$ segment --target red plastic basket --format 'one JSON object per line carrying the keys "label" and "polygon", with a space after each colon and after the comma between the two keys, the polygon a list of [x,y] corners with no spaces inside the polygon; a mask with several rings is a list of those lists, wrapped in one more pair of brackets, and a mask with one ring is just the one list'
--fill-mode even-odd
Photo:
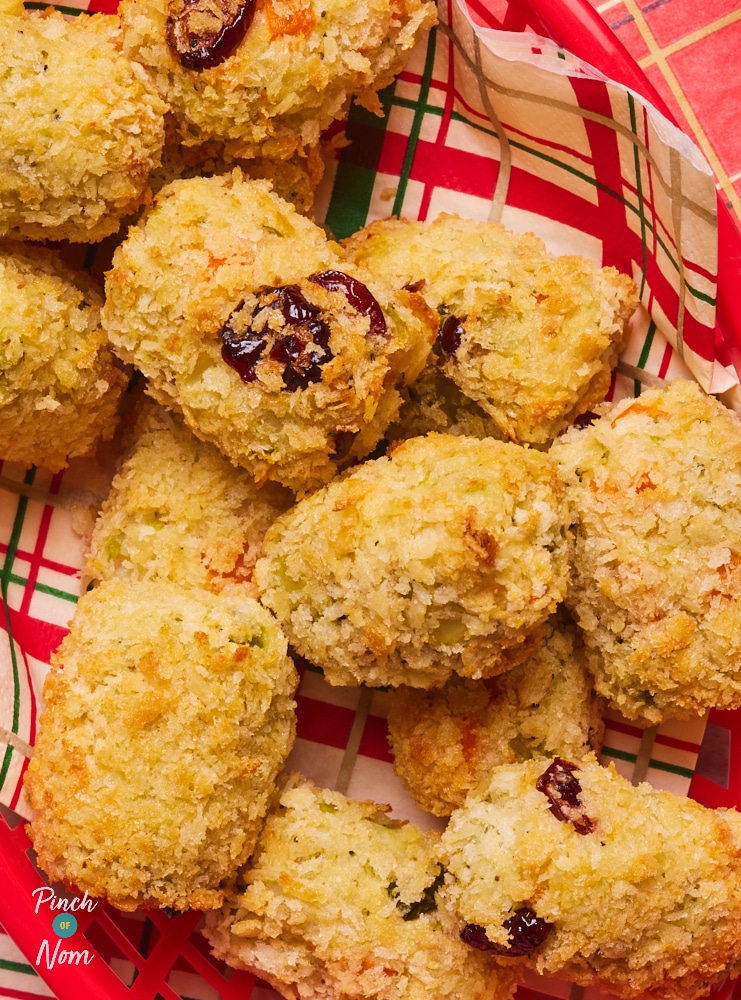
{"label": "red plastic basket", "polygon": [[[192,983],[199,981],[198,995],[229,1000],[245,1000],[253,994],[254,976],[226,969],[209,956],[207,944],[197,930],[200,914],[190,913],[173,917],[162,911],[149,911],[127,916],[100,904],[93,912],[76,912],[79,927],[73,948],[84,956],[73,966],[58,963],[50,970],[42,966],[37,970],[59,1000],[79,1000],[80,996],[106,1000],[178,1000],[192,995]],[[672,121],[673,115],[633,59],[586,0],[468,0],[472,13],[478,7],[489,26],[517,32],[529,29],[549,38],[617,81],[644,95]],[[33,854],[22,824],[2,813],[0,817],[0,861],[4,878],[0,896],[0,923],[11,935],[29,962],[34,963],[44,940],[52,938],[51,923],[34,914],[33,890],[45,883],[32,860]],[[741,277],[741,226],[721,200],[718,204],[719,263],[717,311],[717,339],[725,345],[731,359],[741,359],[741,311],[735,308],[734,291]],[[727,777],[716,781],[698,771],[691,780],[690,795],[711,807],[741,805],[741,714],[715,711],[710,716],[712,731],[727,750]],[[716,1000],[741,1000],[741,988],[729,981],[713,993]],[[114,0],[94,1],[90,9],[114,9]],[[31,993],[6,989],[0,996],[29,997]],[[522,989],[521,997],[539,997],[532,989]],[[84,962],[85,949],[101,960]]]}

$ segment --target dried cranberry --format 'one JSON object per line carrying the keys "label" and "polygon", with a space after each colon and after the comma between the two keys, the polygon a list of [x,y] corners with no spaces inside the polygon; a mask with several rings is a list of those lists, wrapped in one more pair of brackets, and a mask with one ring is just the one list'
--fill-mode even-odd
{"label": "dried cranberry", "polygon": [[586,813],[580,798],[582,788],[574,773],[578,770],[577,766],[557,756],[536,782],[536,788],[548,798],[551,812],[561,821],[570,822],[579,834],[590,834],[595,828],[596,824]]}
{"label": "dried cranberry", "polygon": [[258,334],[250,333],[244,336],[237,333],[229,327],[228,322],[222,331],[222,357],[239,375],[243,382],[250,383],[256,381],[256,374],[255,367],[266,345],[262,337]]}
{"label": "dried cranberry", "polygon": [[454,355],[460,346],[462,337],[465,332],[462,322],[459,318],[453,315],[449,315],[441,325],[438,334],[438,342],[443,353],[449,356]]}
{"label": "dried cranberry", "polygon": [[379,304],[366,285],[351,276],[337,270],[332,269],[310,275],[310,280],[330,291],[339,291],[343,292],[351,306],[360,314],[368,317],[370,322],[370,333],[377,336],[385,336],[387,331],[385,318]]}
{"label": "dried cranberry", "polygon": [[307,301],[297,285],[288,285],[274,290],[278,298],[279,307],[284,318],[288,324],[295,325],[307,323],[319,315],[320,309]]}
{"label": "dried cranberry", "polygon": [[530,954],[542,944],[553,926],[553,924],[537,916],[533,910],[528,907],[521,907],[502,924],[510,936],[507,945],[491,942],[487,937],[483,927],[476,924],[467,924],[459,936],[464,942],[479,950],[501,955],[518,957]]}
{"label": "dried cranberry", "polygon": [[255,9],[255,0],[174,0],[170,1],[166,27],[166,42],[180,63],[187,69],[200,70],[219,65],[233,54],[243,39],[251,23]]}
{"label": "dried cranberry", "polygon": [[[321,366],[333,357],[329,346],[330,328],[321,317],[321,310],[306,299],[296,284],[277,288],[267,288],[258,293],[258,302],[250,315],[246,315],[243,303],[232,313],[222,331],[222,358],[248,383],[256,380],[256,365],[263,355],[267,344],[271,343],[268,358],[284,365],[283,379],[284,387],[290,392],[321,380]],[[283,330],[273,330],[263,317],[263,327],[257,331],[254,327],[256,317],[265,309],[279,310],[284,321]]]}

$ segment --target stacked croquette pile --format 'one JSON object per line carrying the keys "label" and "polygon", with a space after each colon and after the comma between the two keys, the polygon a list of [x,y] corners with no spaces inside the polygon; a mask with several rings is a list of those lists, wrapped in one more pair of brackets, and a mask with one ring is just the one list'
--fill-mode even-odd
{"label": "stacked croquette pile", "polygon": [[[116,905],[206,909],[205,933],[218,957],[263,977],[286,998],[508,1000],[527,969],[630,997],[694,1000],[741,964],[741,824],[738,814],[630,783],[596,761],[605,702],[643,724],[740,706],[741,422],[692,383],[679,381],[616,404],[603,402],[637,297],[629,278],[575,256],[554,258],[536,237],[446,215],[428,223],[378,220],[339,246],[308,217],[321,168],[320,133],[343,112],[350,93],[371,108],[435,13],[431,3],[124,1],[120,17],[24,13],[5,3],[0,111],[4,133],[0,228],[7,237],[0,262],[3,325],[0,454],[55,470],[114,436],[118,401],[135,370],[134,425],[116,439],[118,468],[88,543],[85,592],[48,675],[40,731],[26,780],[34,845],[46,874]],[[450,820],[442,835],[390,818],[386,807],[345,797],[283,770],[294,739],[297,654],[321,668],[329,684],[388,686],[390,740],[400,778],[421,809]],[[106,234],[117,244],[102,292],[32,240],[96,243]],[[82,100],[71,80],[81,65],[101,85]]]}

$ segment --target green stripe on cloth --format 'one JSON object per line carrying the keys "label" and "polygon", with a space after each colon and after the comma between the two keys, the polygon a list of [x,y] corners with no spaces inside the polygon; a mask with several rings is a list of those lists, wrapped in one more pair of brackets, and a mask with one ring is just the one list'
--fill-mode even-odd
{"label": "green stripe on cloth", "polygon": [[[656,329],[655,323],[651,319],[645,338],[644,344],[639,358],[637,364],[637,368],[645,368],[653,342]],[[634,380],[634,393],[637,398],[641,393],[641,384],[638,380]]]}
{"label": "green stripe on cloth", "polygon": [[[78,599],[78,595],[74,593],[69,593],[65,591],[37,581],[34,591],[73,603],[77,603]],[[14,573],[8,574],[8,583],[24,587],[28,584],[27,578]]]}
{"label": "green stripe on cloth", "polygon": [[652,768],[671,773],[689,779],[693,778],[694,772],[692,769],[669,763],[651,758],[649,761],[649,768]]}
{"label": "green stripe on cloth", "polygon": [[383,110],[383,119],[355,104],[351,104],[345,129],[350,145],[343,153],[337,164],[337,170],[324,223],[334,238],[339,240],[353,234],[366,223],[376,177],[395,85],[391,84],[377,94]]}
{"label": "green stripe on cloth", "polygon": [[401,214],[405,196],[411,168],[425,115],[433,73],[436,47],[437,32],[433,30],[429,34],[427,50],[420,89],[418,106],[415,112],[406,147],[404,159],[400,174],[398,187],[391,214],[397,216]]}
{"label": "green stripe on cloth", "polygon": [[[54,8],[64,14],[70,16],[76,16],[84,12],[79,8],[63,6],[63,5],[54,4]],[[24,7],[28,10],[44,10],[49,7],[49,3],[35,2],[35,0],[30,0],[30,2],[25,2]]]}
{"label": "green stripe on cloth", "polygon": [[615,748],[603,747],[601,753],[604,755],[613,757],[617,759],[632,763],[635,763],[637,759],[637,754],[624,751]]}
{"label": "green stripe on cloth", "polygon": [[20,973],[38,977],[37,971],[31,966],[26,964],[3,959],[0,959],[0,970]]}

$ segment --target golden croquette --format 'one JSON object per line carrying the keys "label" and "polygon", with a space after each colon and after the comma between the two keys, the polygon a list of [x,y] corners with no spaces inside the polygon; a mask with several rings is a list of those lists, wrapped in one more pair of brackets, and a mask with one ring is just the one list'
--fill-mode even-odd
{"label": "golden croquette", "polygon": [[86,563],[87,576],[96,582],[116,576],[128,579],[168,579],[186,586],[198,586],[217,592],[232,584],[248,585],[264,533],[272,521],[293,503],[292,493],[270,482],[259,489],[246,471],[233,466],[217,448],[196,438],[178,416],[147,400],[135,427],[135,442],[114,480],[95,523]]}
{"label": "golden croquette", "polygon": [[145,72],[122,55],[119,19],[115,15],[80,15],[72,20],[50,7],[40,13],[0,13],[0,135],[0,235],[33,240],[62,240],[92,244],[119,230],[122,219],[137,209],[147,198],[149,174],[159,163],[164,139],[164,116],[167,108],[148,81]]}
{"label": "golden croquette", "polygon": [[52,251],[13,241],[0,241],[0,454],[5,460],[41,466],[55,473],[68,465],[68,459],[89,454],[99,440],[110,438],[116,429],[118,405],[129,379],[128,372],[111,351],[100,325],[102,297],[87,275],[67,267]]}
{"label": "golden croquette", "polygon": [[627,321],[637,306],[637,291],[631,279],[610,267],[601,268],[583,257],[551,255],[537,236],[510,232],[498,223],[479,222],[445,214],[428,223],[395,219],[377,220],[343,242],[352,260],[395,285],[415,287],[440,314],[436,362],[461,391],[489,415],[505,439],[544,446],[579,416],[604,399],[610,385],[611,371],[625,342]]}
{"label": "golden croquette", "polygon": [[461,935],[470,945],[506,963],[523,964],[533,970],[632,1000],[690,1000],[705,995],[741,962],[741,818],[735,810],[709,809],[690,799],[643,784],[636,786],[589,756],[580,761],[536,760],[499,767],[452,817],[443,837],[440,859],[451,875],[443,895],[465,925]]}
{"label": "golden croquette", "polygon": [[[373,112],[380,106],[375,92],[393,82],[420,34],[436,22],[436,6],[427,0],[369,0],[362,5],[348,0],[267,0],[251,8],[249,1],[235,4],[186,4],[179,0],[123,0],[120,6],[126,53],[145,68],[161,97],[170,105],[181,141],[192,146],[211,141],[222,141],[231,156],[284,158],[318,143],[323,130],[346,112],[351,95]],[[233,51],[222,60],[207,41],[214,31],[229,44],[229,29],[214,14],[230,10],[246,30],[242,39],[233,33]]]}
{"label": "golden croquette", "polygon": [[262,601],[276,613],[295,649],[323,670],[330,684],[441,686],[453,672],[475,678],[498,675],[526,657],[540,638],[544,623],[565,595],[569,569],[570,545],[564,487],[550,456],[500,441],[431,434],[400,443],[389,456],[365,462],[301,501],[269,527],[254,575]]}
{"label": "golden croquette", "polygon": [[51,879],[66,882],[125,911],[140,907],[207,908],[220,906],[240,867],[251,854],[278,774],[293,742],[295,730],[294,691],[297,678],[282,633],[273,618],[253,600],[234,592],[219,595],[165,581],[112,580],[102,583],[81,597],[69,631],[56,654],[44,687],[45,710],[24,786],[32,812],[29,830],[41,867]]}
{"label": "golden croquette", "polygon": [[545,638],[526,661],[488,681],[453,677],[441,688],[430,691],[404,687],[391,690],[388,719],[389,739],[394,758],[394,769],[417,805],[438,816],[447,816],[464,804],[467,794],[489,776],[496,766],[537,757],[578,757],[600,748],[604,727],[601,701],[594,696],[593,681],[586,668],[581,642],[575,629],[558,614],[548,621]]}
{"label": "golden croquette", "polygon": [[626,716],[647,723],[704,714],[709,707],[735,708],[741,706],[741,420],[693,382],[678,379],[668,385],[649,389],[636,398],[601,407],[599,418],[585,429],[569,431],[551,447],[567,485],[575,532],[574,573],[566,599],[583,631],[598,691]]}
{"label": "golden croquette", "polygon": [[160,192],[153,208],[117,249],[106,281],[105,328],[118,355],[137,366],[148,379],[148,392],[164,405],[179,410],[196,435],[217,445],[234,463],[247,468],[258,482],[274,479],[298,493],[321,486],[341,468],[373,450],[402,403],[397,387],[414,378],[423,367],[434,337],[435,317],[418,294],[371,282],[370,289],[358,269],[348,275],[338,245],[327,240],[323,231],[274,194],[268,181],[247,181],[237,169],[230,175],[174,181]]}
{"label": "golden croquette", "polygon": [[293,776],[271,809],[253,857],[241,875],[239,888],[220,911],[207,914],[205,933],[217,957],[235,967],[249,969],[287,998],[409,1000],[509,1000],[517,980],[516,972],[499,968],[491,959],[466,947],[460,940],[458,922],[441,906],[438,893],[445,874],[432,857],[439,835],[387,817],[388,807],[356,801]]}

